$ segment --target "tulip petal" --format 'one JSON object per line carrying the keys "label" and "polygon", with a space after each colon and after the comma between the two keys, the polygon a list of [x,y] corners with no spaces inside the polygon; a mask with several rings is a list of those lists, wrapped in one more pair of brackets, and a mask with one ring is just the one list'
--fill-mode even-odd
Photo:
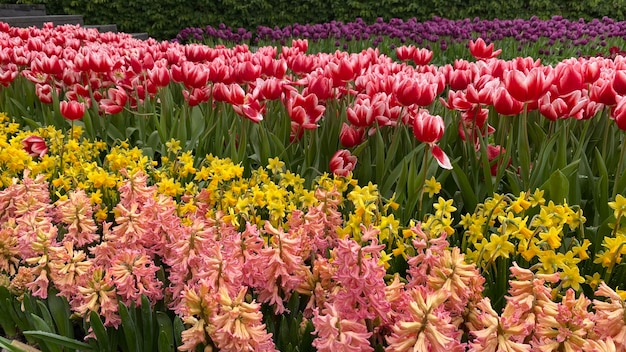
{"label": "tulip petal", "polygon": [[434,156],[440,167],[441,167],[448,170],[452,169],[452,166],[449,158],[441,148],[437,145],[431,145],[431,152],[433,156]]}

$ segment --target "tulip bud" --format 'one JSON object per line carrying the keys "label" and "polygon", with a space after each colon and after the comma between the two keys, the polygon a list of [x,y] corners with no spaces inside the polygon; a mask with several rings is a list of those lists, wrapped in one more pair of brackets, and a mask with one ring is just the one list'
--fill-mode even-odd
{"label": "tulip bud", "polygon": [[617,103],[617,104],[613,110],[612,108],[611,116],[615,121],[618,127],[622,130],[626,130],[626,99],[622,98]]}
{"label": "tulip bud", "polygon": [[338,150],[332,157],[330,161],[330,169],[335,175],[347,177],[354,168],[357,162],[357,157],[352,155],[348,150]]}
{"label": "tulip bud", "polygon": [[470,52],[476,59],[481,60],[486,60],[498,56],[502,51],[502,49],[497,49],[499,50],[494,51],[494,44],[492,43],[487,46],[485,42],[482,38],[478,38],[475,42],[472,39],[469,43],[469,48]]}
{"label": "tulip bud", "polygon": [[77,120],[82,119],[85,113],[85,104],[78,101],[61,101],[60,104],[60,111],[63,116],[64,117],[69,120]]}
{"label": "tulip bud", "polygon": [[422,109],[414,116],[413,123],[413,132],[416,138],[421,142],[431,144],[435,143],[440,140],[444,133],[445,126],[442,118],[437,115],[433,116],[427,110]]}
{"label": "tulip bud", "polygon": [[26,152],[32,157],[43,157],[47,153],[48,149],[46,143],[44,139],[38,136],[32,135],[22,140],[22,144]]}
{"label": "tulip bud", "polygon": [[[490,171],[492,176],[497,176],[498,168],[504,163],[503,159],[506,151],[502,146],[498,145],[491,145],[491,144],[487,146],[487,154],[490,166]],[[506,167],[511,165],[512,160],[510,157],[508,161]]]}
{"label": "tulip bud", "polygon": [[357,126],[350,125],[343,123],[340,134],[339,138],[342,145],[346,148],[350,148],[355,146],[363,142],[364,138],[364,129],[356,127]]}

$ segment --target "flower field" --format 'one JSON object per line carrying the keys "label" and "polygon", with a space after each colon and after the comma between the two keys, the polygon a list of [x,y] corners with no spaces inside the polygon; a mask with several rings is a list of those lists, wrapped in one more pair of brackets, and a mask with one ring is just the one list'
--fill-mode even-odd
{"label": "flower field", "polygon": [[[321,32],[338,24],[290,28],[259,31],[253,47],[238,41],[252,38],[243,30],[230,39],[223,27],[219,45],[192,43],[146,41],[71,25],[23,29],[0,24],[0,318],[0,347],[18,352],[26,343],[42,351],[211,351],[626,351],[626,271],[621,257],[626,254],[626,179],[624,175],[626,112],[626,57],[616,45],[622,23],[605,18],[587,27],[557,18],[547,21],[469,21],[450,25],[426,42],[410,36],[411,21],[403,34],[389,30],[398,22],[353,26],[347,40],[346,31]],[[527,38],[523,27],[540,30]],[[201,33],[192,40],[208,40]]]}

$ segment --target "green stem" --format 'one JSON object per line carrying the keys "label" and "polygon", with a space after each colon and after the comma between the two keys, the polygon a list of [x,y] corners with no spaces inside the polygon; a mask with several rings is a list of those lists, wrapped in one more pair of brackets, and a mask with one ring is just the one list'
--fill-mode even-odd
{"label": "green stem", "polygon": [[424,152],[423,171],[423,175],[422,182],[419,194],[419,198],[418,213],[420,217],[420,219],[423,218],[422,213],[423,200],[425,184],[427,177],[429,156],[428,151],[425,150]]}
{"label": "green stem", "polygon": [[528,135],[528,105],[529,104],[525,103],[523,113],[521,117],[521,146],[519,156],[521,169],[520,171],[522,179],[523,185],[523,189],[527,189],[529,187],[530,161],[530,145]]}
{"label": "green stem", "polygon": [[618,184],[619,184],[622,177],[622,171],[623,163],[626,153],[625,155],[626,148],[625,141],[623,133],[621,137],[622,141],[622,145],[618,162],[618,165],[615,173],[615,177],[612,194],[613,198],[615,198],[618,192]]}
{"label": "green stem", "polygon": [[605,107],[604,111],[602,116],[606,118],[606,123],[604,127],[603,143],[602,148],[602,156],[606,161],[607,159],[607,154],[606,156],[607,150],[608,138],[608,134],[610,126],[612,123],[611,119],[608,116],[607,108]]}

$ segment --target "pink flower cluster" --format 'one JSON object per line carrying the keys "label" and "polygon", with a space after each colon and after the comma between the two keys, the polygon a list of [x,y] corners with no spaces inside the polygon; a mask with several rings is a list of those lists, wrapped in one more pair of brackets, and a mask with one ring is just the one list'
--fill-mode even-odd
{"label": "pink flower cluster", "polygon": [[[482,294],[484,279],[473,264],[467,264],[457,247],[449,247],[445,233],[431,233],[417,224],[406,233],[413,238],[414,255],[409,257],[406,276],[396,274],[389,278],[380,258],[386,246],[378,243],[378,228],[362,225],[360,241],[337,235],[344,219],[338,209],[343,197],[338,191],[317,189],[315,195],[319,203],[306,211],[295,210],[283,226],[276,227],[267,222],[262,228],[247,223],[243,229],[237,228],[218,211],[207,217],[211,206],[202,192],[196,196],[197,210],[180,218],[174,199],[158,194],[156,186],[148,186],[145,173],[124,174],[126,179],[119,188],[120,198],[113,210],[114,220],[96,224],[93,217],[94,208],[83,191],[72,191],[66,197],[51,205],[47,183],[39,176],[33,179],[27,173],[0,192],[0,271],[11,278],[11,287],[44,299],[53,287],[69,301],[72,310],[87,320],[91,311],[101,314],[107,326],[119,326],[118,302],[140,304],[142,294],[153,304],[163,299],[188,327],[183,333],[183,350],[194,350],[199,345],[212,346],[225,351],[274,351],[274,339],[265,326],[261,305],[266,304],[278,315],[288,313],[285,303],[297,292],[307,303],[302,315],[314,325],[314,346],[321,351],[352,350],[372,351],[379,344],[389,351],[613,351],[626,349],[626,304],[615,291],[601,283],[593,301],[570,290],[558,297],[559,274],[537,274],[514,265],[505,307],[499,314]],[[165,286],[155,274],[162,268],[169,284]]]}

